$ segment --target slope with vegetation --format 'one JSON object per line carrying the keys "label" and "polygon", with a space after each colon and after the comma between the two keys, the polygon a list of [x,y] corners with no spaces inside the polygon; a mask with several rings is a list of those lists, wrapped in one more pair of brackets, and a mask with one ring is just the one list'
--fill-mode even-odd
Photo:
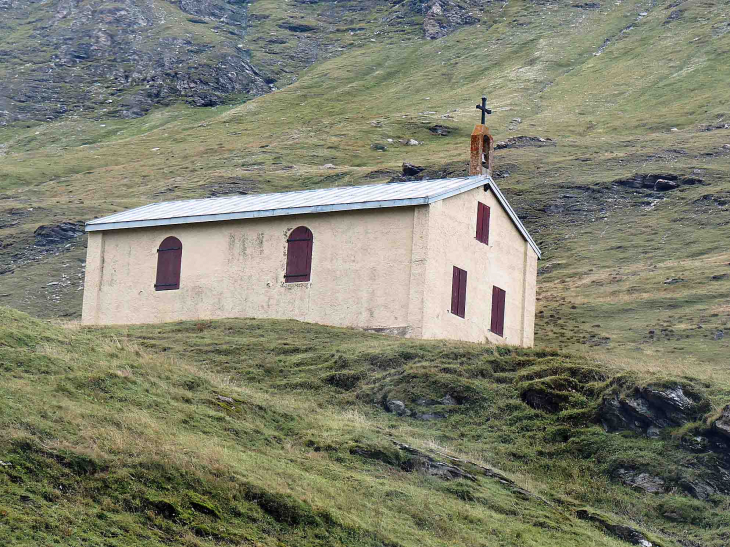
{"label": "slope with vegetation", "polygon": [[[553,350],[520,350],[436,341],[414,341],[286,321],[230,320],[115,329],[83,329],[45,323],[14,311],[0,309],[0,366],[3,374],[0,446],[0,533],[5,545],[128,544],[163,545],[412,545],[619,546],[628,543],[665,546],[725,546],[730,533],[727,488],[711,478],[719,467],[730,465],[711,445],[727,439],[710,425],[730,393],[730,384],[617,369]],[[638,393],[681,391],[692,403],[684,425],[661,428],[657,438],[604,431],[605,401]]]}

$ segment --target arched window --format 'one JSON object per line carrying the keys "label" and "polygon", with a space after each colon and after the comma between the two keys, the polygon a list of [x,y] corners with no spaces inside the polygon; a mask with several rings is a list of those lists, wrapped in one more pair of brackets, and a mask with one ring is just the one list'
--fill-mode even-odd
{"label": "arched window", "polygon": [[156,282],[154,286],[156,291],[173,290],[179,289],[180,283],[182,248],[180,240],[175,237],[171,236],[164,239],[157,250],[158,255],[157,266]]}
{"label": "arched window", "polygon": [[301,226],[292,231],[287,240],[287,263],[285,277],[285,283],[306,282],[310,281],[311,275],[312,252],[313,244],[313,234],[307,227]]}

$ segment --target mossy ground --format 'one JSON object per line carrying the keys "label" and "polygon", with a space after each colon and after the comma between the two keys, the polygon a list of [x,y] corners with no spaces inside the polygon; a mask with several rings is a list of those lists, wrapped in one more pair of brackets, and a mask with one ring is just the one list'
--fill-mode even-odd
{"label": "mossy ground", "polygon": [[[576,519],[576,510],[586,507],[644,531],[664,546],[679,545],[679,539],[710,546],[725,545],[730,526],[727,496],[717,495],[702,503],[675,489],[654,496],[633,491],[610,478],[615,467],[638,466],[671,481],[676,474],[692,473],[692,455],[681,448],[679,433],[651,441],[632,434],[607,434],[595,421],[601,393],[642,382],[642,377],[554,350],[524,350],[445,342],[421,342],[287,321],[233,320],[103,329],[51,325],[7,309],[0,309],[0,358],[2,411],[0,415],[0,535],[7,545],[129,544],[376,545],[621,545],[593,524]],[[440,457],[451,455],[500,469],[534,497],[477,473],[477,481],[447,481],[407,471],[394,439]],[[552,390],[569,392],[577,381],[582,393],[554,415],[531,409],[520,398],[527,382],[553,377]],[[384,399],[402,399],[410,409],[448,414],[446,419],[426,422],[385,412]],[[728,399],[730,389],[684,378],[712,409]],[[437,402],[448,394],[459,404],[445,406]]]}

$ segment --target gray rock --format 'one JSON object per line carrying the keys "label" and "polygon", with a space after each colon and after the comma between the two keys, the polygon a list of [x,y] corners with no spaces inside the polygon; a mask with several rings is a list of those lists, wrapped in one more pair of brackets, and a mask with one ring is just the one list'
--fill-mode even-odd
{"label": "gray rock", "polygon": [[386,151],[387,149],[387,147],[386,146],[381,144],[376,143],[371,145],[371,149],[378,151]]}
{"label": "gray rock", "polygon": [[447,394],[440,401],[441,405],[454,406],[458,405],[458,403],[451,395]]}
{"label": "gray rock", "polygon": [[688,494],[697,499],[704,501],[717,492],[717,491],[713,485],[706,481],[701,479],[683,479],[679,484]]}
{"label": "gray rock", "polygon": [[217,398],[218,401],[230,404],[234,404],[234,399],[233,399],[229,397],[218,395]]}
{"label": "gray rock", "polygon": [[603,527],[607,532],[616,537],[633,545],[637,545],[641,547],[654,547],[654,544],[641,532],[631,527],[611,522],[606,518],[599,514],[583,509],[577,511],[576,515],[579,519],[596,523]]}
{"label": "gray rock", "polygon": [[408,416],[411,414],[402,401],[396,400],[388,400],[385,406],[387,411],[395,414],[398,416]]}
{"label": "gray rock", "polygon": [[62,222],[55,225],[42,225],[37,228],[34,233],[35,239],[35,245],[41,247],[53,246],[63,244],[75,239],[84,233],[83,223]]}
{"label": "gray rock", "polygon": [[614,474],[622,483],[628,486],[642,490],[648,493],[660,493],[665,491],[665,481],[659,477],[651,475],[649,473],[623,468],[619,468]]}
{"label": "gray rock", "polygon": [[636,388],[631,394],[620,396],[615,394],[604,399],[599,408],[599,418],[607,431],[631,430],[653,437],[657,436],[660,430],[667,427],[677,427],[698,418],[701,413],[700,405],[687,396],[680,385],[667,387],[649,386],[642,388]]}
{"label": "gray rock", "polygon": [[715,340],[719,340],[723,339],[724,335],[724,331],[723,330],[719,330],[715,333],[714,338]]}
{"label": "gray rock", "polygon": [[426,168],[419,166],[406,162],[402,163],[402,174],[405,176],[415,176],[421,173]]}
{"label": "gray rock", "polygon": [[721,412],[720,417],[713,422],[712,427],[713,431],[714,431],[727,439],[730,439],[730,403],[723,408]]}

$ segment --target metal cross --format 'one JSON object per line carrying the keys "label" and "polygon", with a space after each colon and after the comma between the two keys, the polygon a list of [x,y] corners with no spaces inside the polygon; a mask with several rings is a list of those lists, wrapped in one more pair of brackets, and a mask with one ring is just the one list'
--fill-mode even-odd
{"label": "metal cross", "polygon": [[481,124],[484,125],[486,121],[486,114],[491,114],[492,110],[486,107],[487,100],[487,96],[483,96],[482,99],[482,104],[480,105],[476,105],[476,109],[477,109],[481,111]]}

